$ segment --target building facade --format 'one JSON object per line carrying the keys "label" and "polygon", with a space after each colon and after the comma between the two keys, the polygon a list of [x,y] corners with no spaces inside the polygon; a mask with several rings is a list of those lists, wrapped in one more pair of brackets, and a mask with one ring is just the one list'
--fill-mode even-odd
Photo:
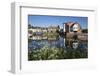
{"label": "building facade", "polygon": [[80,24],[76,22],[77,23],[71,22],[66,22],[68,23],[64,23],[64,32],[69,33],[74,33],[75,30],[77,33],[81,33],[82,31]]}

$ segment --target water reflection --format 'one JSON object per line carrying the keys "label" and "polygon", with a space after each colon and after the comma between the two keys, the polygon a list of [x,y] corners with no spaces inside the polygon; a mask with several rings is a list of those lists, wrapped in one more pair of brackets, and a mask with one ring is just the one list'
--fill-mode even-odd
{"label": "water reflection", "polygon": [[32,38],[28,45],[28,49],[33,51],[39,49],[44,48],[42,47],[47,46],[51,48],[53,47],[60,48],[65,48],[66,50],[70,48],[75,50],[78,49],[87,49],[87,41],[83,41],[78,39],[76,41],[76,37],[74,40],[74,38],[70,39],[65,38],[67,37],[59,36],[58,38],[54,37],[56,38],[41,37],[37,36],[38,37],[34,37],[33,40]]}
{"label": "water reflection", "polygon": [[65,42],[64,41],[65,39],[61,37],[57,38],[52,38],[42,39],[38,40],[40,39],[35,40],[31,40],[31,42],[29,42],[29,47],[28,45],[29,49],[35,49],[33,50],[44,48],[42,47],[47,46],[51,48],[54,47],[60,48],[65,47]]}
{"label": "water reflection", "polygon": [[73,49],[77,49],[78,47],[78,42],[73,42],[72,45]]}
{"label": "water reflection", "polygon": [[60,35],[59,33],[59,36],[55,36],[51,37],[51,36],[44,37],[40,37],[38,36],[28,40],[28,60],[42,60],[57,59],[67,59],[82,58],[87,58],[88,56],[88,49],[87,49],[88,47],[87,40],[79,39],[78,36],[73,36],[72,38],[68,38],[67,35],[62,35],[62,34]]}

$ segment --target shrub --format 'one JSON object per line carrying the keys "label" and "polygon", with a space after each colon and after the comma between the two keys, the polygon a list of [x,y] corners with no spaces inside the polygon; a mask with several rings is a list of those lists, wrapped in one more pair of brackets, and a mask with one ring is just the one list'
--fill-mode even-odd
{"label": "shrub", "polygon": [[66,49],[66,50],[63,48],[59,48],[53,47],[51,48],[47,46],[44,46],[44,47],[38,50],[30,50],[33,52],[29,52],[28,55],[28,60],[48,60],[52,59],[50,60],[55,59],[69,59],[82,58],[87,58],[88,57],[87,50],[85,49],[77,49],[75,50],[71,48]]}

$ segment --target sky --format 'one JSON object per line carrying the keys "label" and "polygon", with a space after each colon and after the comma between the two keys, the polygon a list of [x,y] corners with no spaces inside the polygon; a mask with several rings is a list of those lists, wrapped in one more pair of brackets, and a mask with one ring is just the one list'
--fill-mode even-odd
{"label": "sky", "polygon": [[72,16],[54,16],[40,15],[28,15],[28,24],[32,24],[30,25],[34,26],[47,27],[53,25],[53,26],[60,25],[60,28],[63,28],[63,23],[70,22],[78,22],[81,26],[83,28],[88,28],[88,17],[84,17]]}

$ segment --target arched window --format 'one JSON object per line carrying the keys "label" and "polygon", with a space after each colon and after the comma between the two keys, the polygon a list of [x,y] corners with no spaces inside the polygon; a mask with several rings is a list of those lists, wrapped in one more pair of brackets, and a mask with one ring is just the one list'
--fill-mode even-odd
{"label": "arched window", "polygon": [[72,31],[78,31],[79,29],[79,24],[76,23],[74,24],[72,29],[74,30]]}

